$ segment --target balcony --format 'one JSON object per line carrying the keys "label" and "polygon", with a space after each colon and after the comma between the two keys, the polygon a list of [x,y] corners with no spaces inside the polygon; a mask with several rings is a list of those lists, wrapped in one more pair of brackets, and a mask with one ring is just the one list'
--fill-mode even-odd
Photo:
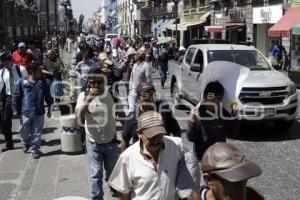
{"label": "balcony", "polygon": [[210,7],[208,6],[202,6],[200,7],[192,8],[188,9],[184,9],[183,12],[185,16],[188,15],[203,14],[210,11]]}
{"label": "balcony", "polygon": [[152,14],[152,18],[157,18],[155,17],[160,18],[174,16],[176,15],[176,13],[175,9],[169,10],[168,12],[168,8],[166,4],[165,5],[159,6],[160,5],[155,5],[152,9]]}

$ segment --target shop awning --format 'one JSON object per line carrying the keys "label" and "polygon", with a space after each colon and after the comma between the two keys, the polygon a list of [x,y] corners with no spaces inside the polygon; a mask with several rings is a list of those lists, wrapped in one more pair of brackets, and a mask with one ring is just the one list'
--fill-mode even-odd
{"label": "shop awning", "polygon": [[209,26],[206,26],[204,27],[206,32],[215,33],[222,32],[223,28],[223,26],[213,25]]}
{"label": "shop awning", "polygon": [[154,30],[153,30],[154,32],[156,28],[156,33],[159,34],[160,34],[161,30],[161,26],[169,20],[166,19],[163,19],[159,20],[156,24],[155,26],[154,24]]}
{"label": "shop awning", "polygon": [[[199,21],[197,22],[188,22],[177,24],[177,30],[180,31],[186,31],[188,27],[193,26],[199,25],[204,23],[206,21]],[[167,29],[176,30],[176,24],[171,24],[173,25],[168,25],[170,26],[166,27]]]}
{"label": "shop awning", "polygon": [[159,20],[156,24],[155,27],[155,28],[159,28],[164,21],[164,19]]}
{"label": "shop awning", "polygon": [[300,35],[300,23],[298,23],[298,24],[294,26],[292,30],[292,34],[296,35]]}
{"label": "shop awning", "polygon": [[111,29],[114,30],[119,29],[121,25],[119,24],[115,26]]}
{"label": "shop awning", "polygon": [[268,30],[268,36],[271,37],[288,37],[290,34],[291,29],[297,24],[300,23],[300,7],[296,7],[294,8],[290,8],[280,20]]}
{"label": "shop awning", "polygon": [[[204,23],[205,21],[206,23],[207,18],[210,14],[210,12],[206,12],[206,13],[202,15],[199,21],[195,22],[185,22],[178,24],[177,25],[177,30],[180,31],[186,31],[188,27],[199,25]],[[171,24],[166,27],[167,29],[176,30],[176,24]]]}
{"label": "shop awning", "polygon": [[160,29],[161,30],[165,30],[169,25],[173,24],[176,20],[174,19],[170,19],[166,20],[161,24]]}

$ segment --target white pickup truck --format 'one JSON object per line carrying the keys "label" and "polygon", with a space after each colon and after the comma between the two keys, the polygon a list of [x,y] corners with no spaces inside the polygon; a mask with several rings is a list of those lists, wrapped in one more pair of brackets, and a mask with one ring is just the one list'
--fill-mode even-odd
{"label": "white pickup truck", "polygon": [[238,102],[240,110],[239,115],[241,119],[250,120],[271,120],[276,121],[275,126],[279,129],[284,130],[288,130],[292,125],[297,113],[297,97],[296,86],[288,77],[272,68],[263,55],[256,49],[252,47],[242,45],[220,44],[201,44],[197,45],[191,45],[187,50],[182,63],[173,61],[169,61],[169,67],[171,92],[174,103],[180,103],[181,100],[184,99],[195,105],[201,100],[200,87],[201,89],[201,75],[207,64],[213,61],[227,61],[237,63],[250,69],[250,73],[242,86],[242,90],[238,98]]}

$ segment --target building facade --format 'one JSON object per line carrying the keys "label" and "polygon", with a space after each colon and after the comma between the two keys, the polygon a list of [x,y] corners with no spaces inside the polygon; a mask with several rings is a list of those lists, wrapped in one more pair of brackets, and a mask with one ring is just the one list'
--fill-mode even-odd
{"label": "building facade", "polygon": [[270,51],[273,40],[282,40],[285,45],[289,48],[289,43],[285,42],[286,38],[276,38],[268,36],[268,29],[270,28],[281,18],[291,5],[291,1],[285,0],[246,0],[234,1],[222,0],[220,1],[210,0],[211,14],[211,25],[205,29],[211,38],[228,40],[230,43],[239,44],[245,44],[248,39],[252,40],[255,46],[266,56],[270,56]]}
{"label": "building facade", "polygon": [[31,0],[32,1],[12,0],[0,0],[0,45],[7,43],[10,40],[28,40],[33,38],[38,35],[37,13],[35,1]]}
{"label": "building facade", "polygon": [[73,30],[75,23],[75,19],[73,19],[73,16],[71,4],[70,0],[37,0],[38,16],[38,24],[41,34],[47,33],[52,35],[53,34],[60,34],[69,32],[69,31]]}

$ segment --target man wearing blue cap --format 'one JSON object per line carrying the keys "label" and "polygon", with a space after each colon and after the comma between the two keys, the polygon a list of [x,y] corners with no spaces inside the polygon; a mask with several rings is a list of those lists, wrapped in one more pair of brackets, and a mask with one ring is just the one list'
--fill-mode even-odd
{"label": "man wearing blue cap", "polygon": [[26,44],[24,42],[20,42],[19,44],[18,42],[18,50],[15,51],[12,55],[13,60],[14,64],[20,65],[21,66],[27,68],[30,63],[32,59],[31,55],[27,53],[27,51]]}

